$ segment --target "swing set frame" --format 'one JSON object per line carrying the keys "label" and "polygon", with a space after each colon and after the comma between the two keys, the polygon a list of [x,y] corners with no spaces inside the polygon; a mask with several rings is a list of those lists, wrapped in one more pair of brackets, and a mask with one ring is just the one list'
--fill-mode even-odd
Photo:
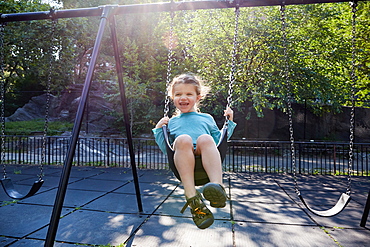
{"label": "swing set frame", "polygon": [[[134,14],[132,13],[143,14],[153,12],[170,12],[186,10],[214,9],[244,7],[251,7],[272,6],[329,3],[344,2],[352,2],[348,0],[227,0],[176,2],[172,0],[170,2],[128,5],[109,5],[90,8],[86,8],[63,10],[57,10],[51,9],[50,11],[3,14],[0,15],[0,24],[11,22],[39,20],[44,20],[48,19],[53,20],[64,18],[86,17],[93,16],[100,16],[100,22],[93,49],[77,112],[71,137],[61,176],[45,243],[45,247],[53,246],[65,197],[73,159],[81,127],[86,105],[88,94],[91,87],[93,74],[105,28],[108,22],[110,27],[112,44],[115,58],[120,94],[129,149],[132,170],[133,174],[136,193],[138,209],[141,214],[143,210],[134,155],[131,129],[127,107],[125,88],[123,81],[123,72],[120,60],[115,21],[115,15]],[[370,196],[369,194],[360,226],[365,226],[370,207]]]}
{"label": "swing set frame", "polygon": [[53,19],[98,16],[103,16],[104,9],[110,8],[114,10],[108,15],[120,15],[138,13],[142,14],[154,12],[164,12],[188,10],[213,9],[243,7],[281,6],[283,1],[285,5],[317,4],[322,3],[351,2],[348,0],[274,0],[227,0],[193,1],[189,1],[175,2],[172,0],[170,2],[156,3],[125,5],[108,5],[90,8],[86,8],[63,10],[56,10],[37,12],[31,12],[8,14],[1,14],[0,19],[0,23],[8,22]]}

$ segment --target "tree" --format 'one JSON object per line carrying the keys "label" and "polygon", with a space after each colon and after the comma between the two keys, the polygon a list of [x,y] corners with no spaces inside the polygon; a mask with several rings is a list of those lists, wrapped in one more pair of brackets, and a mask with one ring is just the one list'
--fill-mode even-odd
{"label": "tree", "polygon": [[370,32],[369,28],[370,22],[370,2],[366,1],[360,1],[359,4],[357,13],[357,40],[357,59],[356,63],[358,70],[357,72],[358,76],[358,92],[357,90],[358,104],[359,106],[363,106],[370,107],[370,42],[369,44],[370,36]]}
{"label": "tree", "polygon": [[[289,23],[291,32],[288,34],[291,45],[291,52],[289,58],[291,66],[291,81],[294,85],[294,96],[296,101],[300,103],[306,102],[315,111],[319,114],[324,111],[340,111],[342,105],[346,105],[350,102],[352,86],[351,80],[352,50],[351,42],[352,38],[351,14],[351,9],[348,3],[338,3],[334,4],[296,6],[287,13],[290,17]],[[359,77],[359,83],[354,86],[357,92],[361,92],[361,84],[366,83],[366,79]],[[357,42],[356,46],[359,52],[368,45],[361,43]],[[360,52],[358,55],[364,58],[365,53]],[[360,37],[364,34],[358,31],[357,35]],[[362,17],[358,16],[357,21],[362,20]],[[362,97],[361,100],[366,100],[366,97]]]}
{"label": "tree", "polygon": [[[351,91],[350,75],[351,65],[351,9],[347,3],[334,3],[330,4],[298,5],[287,6],[286,14],[287,32],[287,43],[283,44],[281,13],[278,7],[264,7],[242,8],[240,13],[236,82],[232,95],[234,106],[246,118],[251,112],[250,101],[254,109],[261,117],[264,108],[285,110],[289,83],[296,103],[305,103],[318,114],[328,110],[339,111],[341,106],[349,103]],[[98,17],[88,17],[58,20],[54,39],[50,42],[51,25],[51,21],[41,21],[25,23],[9,23],[5,31],[5,75],[9,87],[14,91],[28,87],[44,89],[47,76],[51,42],[54,66],[52,80],[53,90],[58,91],[70,84],[83,82],[94,43],[99,21]],[[162,115],[166,88],[167,48],[170,17],[170,12],[157,13],[131,14],[116,17],[121,60],[123,68],[128,101],[135,133],[147,132]],[[174,16],[174,47],[172,76],[185,72],[192,72],[201,75],[212,88],[212,92],[203,103],[202,109],[222,119],[222,111],[226,105],[229,77],[231,67],[235,14],[233,9],[211,9],[192,11],[175,11]],[[369,2],[360,1],[357,14],[356,67],[358,78],[356,89],[357,99],[364,102],[369,101],[369,30]],[[110,35],[107,28],[102,44],[94,80],[116,90],[114,94],[106,96],[119,104],[118,89]],[[5,13],[47,10],[49,6],[23,0],[1,3],[6,9]],[[72,1],[61,1],[64,8],[94,7],[112,3],[105,0],[88,1],[84,0]],[[288,46],[289,82],[283,76],[284,64],[283,45]],[[118,4],[136,4],[162,1],[148,0],[121,0]],[[16,33],[12,38],[9,32]],[[115,108],[110,114],[117,113]],[[17,101],[15,108],[21,104]]]}
{"label": "tree", "polygon": [[[50,49],[51,30],[51,23],[47,21],[27,22],[9,23],[5,26],[2,34],[3,40],[2,52],[3,56],[2,66],[6,91],[6,99],[7,105],[5,114],[8,115],[15,111],[20,106],[27,102],[31,97],[42,93],[47,82],[50,60],[55,60],[55,55],[53,49]],[[31,2],[23,0],[18,1],[3,1],[0,3],[1,13],[29,12],[40,11],[47,11],[49,6],[38,1]]]}

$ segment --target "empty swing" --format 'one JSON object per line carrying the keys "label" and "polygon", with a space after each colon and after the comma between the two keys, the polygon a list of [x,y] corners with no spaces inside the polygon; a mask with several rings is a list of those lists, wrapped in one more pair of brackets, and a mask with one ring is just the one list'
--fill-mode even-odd
{"label": "empty swing", "polygon": [[[341,194],[341,196],[333,207],[326,210],[316,210],[310,207],[304,199],[298,185],[296,170],[295,143],[294,139],[292,113],[292,97],[291,93],[288,93],[287,101],[289,120],[289,126],[291,149],[291,153],[293,173],[295,191],[303,205],[312,213],[318,216],[325,217],[331,217],[336,215],[340,213],[347,206],[351,199],[350,195],[351,193],[351,180],[353,160],[353,151],[354,129],[354,115],[355,105],[354,101],[355,97],[355,88],[354,88],[356,81],[354,59],[355,61],[355,42],[354,44],[355,36],[355,16],[357,4],[352,2],[352,59],[351,70],[352,92],[351,99],[352,103],[350,117],[350,126],[349,149],[348,172],[348,183],[346,192]],[[287,49],[286,29],[285,14],[285,4],[283,3],[280,10],[281,14],[282,26],[283,40],[284,62],[285,63],[284,70],[284,76],[288,86],[288,92],[290,92],[289,73]]]}
{"label": "empty swing", "polygon": [[[52,46],[50,46],[49,51],[50,56],[49,63],[47,83],[47,93],[45,115],[44,127],[42,139],[42,149],[40,167],[40,172],[38,176],[38,180],[35,181],[28,192],[25,195],[17,191],[12,181],[8,176],[6,171],[5,156],[5,138],[6,140],[5,131],[5,80],[3,72],[4,60],[3,53],[4,55],[4,43],[3,39],[4,27],[1,23],[0,30],[0,45],[1,55],[0,59],[1,81],[1,89],[0,87],[1,94],[0,98],[1,102],[1,152],[0,163],[3,167],[3,177],[0,181],[3,188],[8,197],[13,199],[18,200],[24,199],[32,196],[39,191],[44,182],[43,177],[43,163],[45,162],[46,138],[48,127],[49,117],[50,95],[51,88],[50,90],[52,67]],[[54,38],[55,28],[55,22],[53,19],[52,23],[52,27],[51,40],[55,39]]]}
{"label": "empty swing", "polygon": [[[227,101],[227,107],[230,107],[232,102],[233,85],[235,82],[236,64],[236,60],[238,29],[239,17],[240,11],[238,5],[235,10],[235,26],[233,43],[232,58],[232,65],[230,73],[228,94]],[[169,137],[169,132],[168,128],[165,124],[162,128],[166,147],[167,156],[170,168],[178,180],[182,181],[175,165],[174,158],[174,150],[171,144]],[[201,156],[195,155],[194,181],[196,186],[203,185],[210,181],[202,163]],[[217,148],[220,154],[221,162],[223,162],[226,156],[227,148],[228,126],[228,120],[226,116],[222,129],[220,130],[221,136],[219,143],[217,143]],[[170,79],[171,75],[172,63],[173,30],[173,14],[171,11],[171,16],[169,37],[168,60],[167,72],[166,85],[167,91],[171,81]],[[168,117],[170,98],[168,92],[167,92],[165,102],[164,113],[164,117]]]}

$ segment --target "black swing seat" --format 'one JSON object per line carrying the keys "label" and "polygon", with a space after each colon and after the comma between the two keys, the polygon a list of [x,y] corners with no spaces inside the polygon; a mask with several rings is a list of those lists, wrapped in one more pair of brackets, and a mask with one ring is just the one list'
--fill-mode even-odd
{"label": "black swing seat", "polygon": [[[209,182],[210,181],[206,172],[202,164],[201,156],[195,156],[195,163],[194,178],[195,184],[196,186],[203,185]],[[174,161],[174,151],[170,143],[169,138],[168,129],[166,125],[165,124],[162,128],[164,137],[166,144],[166,148],[169,165],[170,168],[178,180],[179,178],[180,182],[181,180],[180,176],[176,168]],[[227,137],[228,133],[226,124],[224,126],[221,131],[221,137],[219,142],[217,146],[218,149],[221,157],[221,162],[223,162],[226,156],[227,148]]]}
{"label": "black swing seat", "polygon": [[0,180],[0,181],[5,192],[10,198],[17,200],[25,199],[25,198],[33,196],[36,192],[40,189],[44,182],[45,181],[41,179],[37,181],[35,181],[30,190],[26,195],[24,195],[15,190],[14,186],[10,178],[4,178]]}
{"label": "black swing seat", "polygon": [[305,201],[302,195],[300,193],[298,196],[301,201],[308,210],[314,214],[318,216],[325,217],[331,217],[336,215],[340,213],[347,205],[350,201],[351,199],[350,195],[347,194],[343,192],[341,196],[335,205],[331,208],[327,210],[319,211],[321,210],[315,210],[308,206],[308,205]]}

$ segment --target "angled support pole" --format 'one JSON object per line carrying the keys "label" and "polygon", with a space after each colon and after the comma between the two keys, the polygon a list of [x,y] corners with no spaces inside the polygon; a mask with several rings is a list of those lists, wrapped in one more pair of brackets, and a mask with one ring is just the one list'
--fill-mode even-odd
{"label": "angled support pole", "polygon": [[100,23],[92,54],[85,81],[74,124],[70,141],[61,176],[56,197],[50,222],[44,247],[52,247],[54,244],[60,217],[66,193],[69,178],[76,147],[82,123],[83,117],[85,111],[88,94],[90,89],[93,75],[101,43],[108,17],[112,8],[108,6],[103,8]]}
{"label": "angled support pole", "polygon": [[133,141],[131,129],[129,116],[127,106],[127,102],[125,90],[125,86],[123,80],[123,71],[119,55],[119,50],[117,36],[115,18],[114,14],[109,19],[111,34],[111,38],[113,46],[114,53],[118,80],[120,92],[121,102],[124,118],[125,127],[129,150],[131,166],[133,175],[136,194],[137,200],[138,209],[140,213],[143,212],[143,208],[140,194],[140,190],[137,172],[135,160],[135,154],[133,148]]}
{"label": "angled support pole", "polygon": [[360,225],[361,227],[365,227],[366,226],[366,222],[369,214],[370,208],[370,189],[368,195],[364,210]]}

